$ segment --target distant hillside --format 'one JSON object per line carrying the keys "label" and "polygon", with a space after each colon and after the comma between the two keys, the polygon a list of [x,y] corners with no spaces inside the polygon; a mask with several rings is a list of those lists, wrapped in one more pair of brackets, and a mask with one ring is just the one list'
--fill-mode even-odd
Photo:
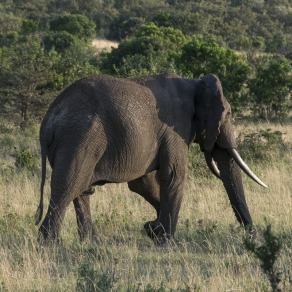
{"label": "distant hillside", "polygon": [[44,31],[48,26],[49,21],[57,16],[72,13],[84,14],[96,23],[96,34],[98,38],[105,38],[113,40],[120,40],[131,34],[142,24],[151,21],[160,26],[170,26],[175,27],[190,35],[198,33],[215,35],[218,41],[231,48],[238,50],[257,50],[283,54],[291,59],[292,51],[292,10],[291,1],[287,0],[229,0],[152,0],[134,0],[130,1],[120,0],[105,1],[93,0],[88,1],[74,0],[54,0],[42,1],[34,0],[22,2],[15,0],[2,0],[0,6],[0,33],[11,30],[17,23],[17,17],[25,17],[36,21]]}

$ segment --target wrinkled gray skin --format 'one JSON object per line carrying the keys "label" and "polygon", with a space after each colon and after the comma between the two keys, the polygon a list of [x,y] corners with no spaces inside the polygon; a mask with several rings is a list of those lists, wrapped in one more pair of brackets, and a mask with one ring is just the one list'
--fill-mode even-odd
{"label": "wrinkled gray skin", "polygon": [[216,161],[225,188],[228,195],[237,220],[246,227],[252,227],[252,220],[245,199],[240,169],[226,150],[236,147],[231,122],[230,106],[224,96],[220,82],[216,76],[208,75],[201,79],[184,79],[174,75],[149,76],[136,79],[122,79],[103,75],[83,79],[76,82],[63,91],[51,105],[41,125],[40,136],[42,159],[42,175],[41,200],[36,217],[37,224],[41,221],[43,210],[43,190],[45,178],[46,156],[52,168],[50,204],[46,215],[39,230],[39,239],[42,244],[58,238],[62,221],[67,207],[73,201],[76,213],[79,234],[82,239],[95,235],[90,212],[90,194],[94,186],[112,182],[116,183],[127,182],[130,189],[144,197],[157,211],[157,219],[146,223],[144,227],[151,238],[157,243],[164,243],[174,235],[186,180],[188,148],[191,142],[199,143],[202,151]]}

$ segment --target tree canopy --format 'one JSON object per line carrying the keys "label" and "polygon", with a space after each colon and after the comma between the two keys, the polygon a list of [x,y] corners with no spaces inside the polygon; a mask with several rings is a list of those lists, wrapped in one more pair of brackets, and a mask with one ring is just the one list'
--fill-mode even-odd
{"label": "tree canopy", "polygon": [[[58,92],[74,81],[90,74],[106,73],[124,77],[167,72],[172,72],[184,77],[200,77],[207,73],[214,73],[221,79],[225,93],[236,113],[242,115],[252,114],[255,118],[276,119],[288,117],[291,110],[291,49],[292,45],[291,30],[291,5],[288,0],[273,1],[201,0],[165,0],[127,1],[121,0],[99,1],[61,0],[35,1],[3,0],[0,5],[0,99],[1,113],[18,115],[23,122],[42,116],[43,111]],[[93,38],[105,38],[119,41],[119,46],[108,52],[99,53],[90,45]]]}

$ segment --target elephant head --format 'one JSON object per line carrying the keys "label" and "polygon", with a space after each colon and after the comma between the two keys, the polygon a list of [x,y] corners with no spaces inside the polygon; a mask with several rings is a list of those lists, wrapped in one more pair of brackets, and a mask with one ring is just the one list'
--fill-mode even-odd
{"label": "elephant head", "polygon": [[240,156],[236,149],[237,146],[231,121],[231,109],[230,105],[224,96],[221,84],[218,78],[214,75],[208,74],[199,81],[196,88],[195,103],[195,137],[194,142],[199,143],[201,150],[204,154],[206,162],[213,174],[222,180],[230,200],[232,207],[239,222],[245,225],[252,225],[250,214],[246,205],[240,170],[240,168],[251,178],[263,187],[267,187],[249,168]]}

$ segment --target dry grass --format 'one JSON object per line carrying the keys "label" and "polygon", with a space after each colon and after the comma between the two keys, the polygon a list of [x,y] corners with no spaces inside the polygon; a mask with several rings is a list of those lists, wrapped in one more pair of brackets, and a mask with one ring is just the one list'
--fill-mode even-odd
{"label": "dry grass", "polygon": [[265,123],[260,123],[262,122],[257,123],[245,122],[246,123],[241,123],[236,126],[236,133],[238,134],[243,131],[257,131],[261,130],[270,129],[273,131],[279,131],[283,133],[284,142],[285,141],[289,143],[292,143],[292,129],[291,124],[287,123],[288,124],[276,124],[267,122]]}
{"label": "dry grass", "polygon": [[114,48],[117,48],[118,46],[118,42],[111,41],[103,39],[96,39],[92,41],[92,46],[96,48],[98,52],[99,51],[111,51],[113,47]]}
{"label": "dry grass", "polygon": [[[125,184],[103,186],[98,188],[92,199],[92,213],[100,238],[98,243],[79,243],[76,228],[75,217],[72,206],[68,209],[62,232],[63,243],[58,246],[43,248],[36,243],[37,231],[33,217],[39,197],[39,176],[33,176],[26,171],[9,172],[2,172],[0,194],[1,199],[0,210],[0,291],[164,291],[247,291],[269,291],[269,282],[261,270],[259,262],[245,250],[243,243],[244,233],[235,220],[221,182],[215,178],[190,175],[188,182],[177,231],[175,244],[167,248],[159,248],[154,246],[144,233],[142,226],[145,221],[154,218],[154,213],[150,206],[140,197],[128,191]],[[292,247],[291,243],[292,231],[292,187],[291,183],[292,161],[291,155],[287,154],[281,161],[273,161],[260,170],[259,166],[254,166],[262,179],[270,186],[266,190],[252,182],[244,176],[248,204],[256,226],[260,234],[268,222],[272,224],[273,231],[282,238],[283,248],[277,264],[283,275],[284,292],[292,288]],[[266,128],[278,129],[286,133],[287,139],[291,139],[291,126],[261,125],[247,125],[253,129]],[[49,194],[49,182],[46,183],[46,193]],[[2,170],[4,163],[11,164],[11,160],[1,163]],[[239,127],[246,128],[246,124]]]}

